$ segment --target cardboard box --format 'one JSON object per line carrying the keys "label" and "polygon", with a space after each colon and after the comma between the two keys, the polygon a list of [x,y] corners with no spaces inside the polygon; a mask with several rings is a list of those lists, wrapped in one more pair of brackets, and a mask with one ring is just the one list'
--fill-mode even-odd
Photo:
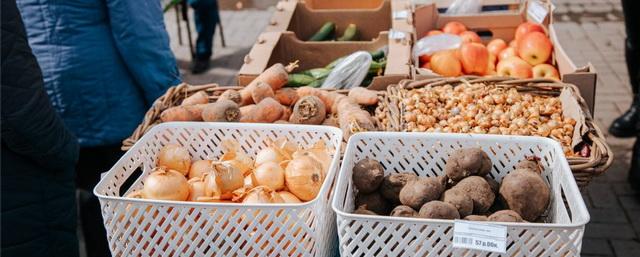
{"label": "cardboard box", "polygon": [[409,33],[413,31],[411,9],[411,5],[408,1],[372,0],[357,1],[349,0],[342,1],[330,0],[326,1],[281,1],[276,6],[276,10],[264,32],[278,32],[289,31],[294,32],[301,41],[309,38],[328,21],[336,23],[336,35],[342,35],[346,27],[353,22],[358,28],[359,39],[364,41],[376,39],[380,32],[392,30],[403,31]]}
{"label": "cardboard box", "polygon": [[[493,38],[501,38],[508,42],[513,40],[515,31],[518,25],[528,20],[537,22],[542,24],[548,28],[549,36],[554,46],[553,54],[552,58],[560,73],[563,82],[570,83],[577,86],[588,105],[591,112],[593,113],[595,100],[595,92],[597,77],[594,67],[590,64],[584,67],[577,67],[564,51],[563,47],[558,40],[553,25],[551,12],[552,8],[549,4],[544,6],[538,5],[523,5],[517,13],[509,12],[495,12],[478,15],[443,15],[439,14],[434,4],[415,7],[414,16],[415,40],[419,39],[430,30],[442,28],[447,22],[454,21],[458,21],[466,25],[468,29],[477,32],[486,44]],[[414,59],[413,74],[415,79],[423,79],[435,77],[434,75],[426,73],[418,67],[419,63],[416,58]]]}
{"label": "cardboard box", "polygon": [[378,90],[384,90],[390,84],[396,83],[403,79],[410,78],[411,72],[411,34],[403,33],[404,38],[398,38],[398,33],[390,36],[395,38],[390,39],[389,32],[381,32],[375,40],[369,41],[334,42],[308,42],[300,41],[293,32],[267,32],[260,35],[257,42],[252,48],[238,74],[238,82],[240,86],[246,86],[267,68],[276,63],[287,64],[298,60],[300,65],[295,72],[301,71],[313,68],[323,67],[339,58],[360,50],[369,51],[374,51],[388,45],[387,64],[382,76],[376,76],[367,88]]}
{"label": "cardboard box", "polygon": [[[519,10],[521,4],[521,0],[482,0],[482,13],[489,12],[507,11],[516,12]],[[455,0],[435,0],[436,7],[437,7],[440,14],[446,12],[447,8],[451,6]],[[432,0],[415,0],[414,3],[420,5],[428,4],[434,1]]]}

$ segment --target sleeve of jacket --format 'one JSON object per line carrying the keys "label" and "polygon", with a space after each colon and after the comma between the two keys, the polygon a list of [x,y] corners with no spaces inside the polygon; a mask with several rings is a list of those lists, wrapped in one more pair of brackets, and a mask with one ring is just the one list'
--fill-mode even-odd
{"label": "sleeve of jacket", "polygon": [[24,26],[14,0],[10,0],[2,2],[1,44],[2,42],[1,59],[1,134],[2,142],[8,148],[17,153],[28,157],[41,165],[55,169],[66,169],[74,166],[78,158],[78,143],[74,136],[68,131],[50,103],[44,88],[42,73],[28,43]]}
{"label": "sleeve of jacket", "polygon": [[118,49],[128,69],[142,90],[149,105],[165,92],[167,88],[180,83],[180,77],[175,58],[169,46],[169,38],[164,24],[161,1],[155,0],[106,0],[108,9],[111,28]]}

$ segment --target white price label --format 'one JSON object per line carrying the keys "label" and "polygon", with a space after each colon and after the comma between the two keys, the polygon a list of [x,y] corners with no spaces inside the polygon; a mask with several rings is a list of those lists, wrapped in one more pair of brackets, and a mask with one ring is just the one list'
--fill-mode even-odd
{"label": "white price label", "polygon": [[479,222],[472,222],[457,220],[454,223],[453,246],[455,248],[461,248],[495,252],[506,253],[507,231],[507,227],[499,225],[478,223]]}
{"label": "white price label", "polygon": [[405,20],[409,17],[409,13],[410,14],[408,10],[404,10],[400,11],[396,11],[392,13],[393,19],[396,20]]}
{"label": "white price label", "polygon": [[388,38],[391,39],[403,39],[407,36],[406,35],[404,32],[391,29],[392,30],[389,30]]}
{"label": "white price label", "polygon": [[536,22],[538,23],[542,23],[545,19],[549,13],[548,9],[545,7],[544,3],[543,3],[539,1],[530,1],[528,4],[527,11],[528,15]]}

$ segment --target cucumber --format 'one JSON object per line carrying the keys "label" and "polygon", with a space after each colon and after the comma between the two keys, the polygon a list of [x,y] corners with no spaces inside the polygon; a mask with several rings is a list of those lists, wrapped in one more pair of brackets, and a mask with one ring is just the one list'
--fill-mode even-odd
{"label": "cucumber", "polygon": [[355,24],[349,24],[341,37],[337,38],[337,41],[353,41],[357,39],[357,28]]}
{"label": "cucumber", "polygon": [[306,70],[301,73],[312,77],[317,80],[320,79],[326,78],[330,73],[331,71],[331,69],[325,68],[313,68],[315,69]]}
{"label": "cucumber", "polygon": [[346,57],[341,57],[333,61],[329,64],[326,66],[324,67],[327,69],[332,69],[341,61]]}
{"label": "cucumber", "polygon": [[321,87],[325,80],[325,78],[321,78],[323,79],[318,79],[307,85],[307,86],[317,88]]}
{"label": "cucumber", "polygon": [[335,30],[335,23],[331,22],[327,22],[308,40],[311,41],[323,41],[330,40]]}
{"label": "cucumber", "polygon": [[290,74],[289,73],[287,86],[292,87],[298,87],[305,86],[311,83],[316,80],[314,78],[308,75],[298,73],[296,74]]}
{"label": "cucumber", "polygon": [[373,60],[377,60],[381,59],[385,57],[385,53],[384,49],[380,49],[373,52],[370,52],[371,55]]}

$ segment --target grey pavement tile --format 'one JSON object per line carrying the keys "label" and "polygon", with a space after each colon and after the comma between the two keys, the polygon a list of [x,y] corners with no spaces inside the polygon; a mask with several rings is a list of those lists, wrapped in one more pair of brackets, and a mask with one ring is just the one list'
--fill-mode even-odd
{"label": "grey pavement tile", "polygon": [[613,252],[612,248],[606,239],[583,238],[582,247],[582,256],[596,255],[597,256],[612,256]]}
{"label": "grey pavement tile", "polygon": [[589,223],[586,225],[586,229],[584,237],[586,238],[603,239],[610,239],[614,241],[622,239],[632,239],[636,238],[636,234],[633,228],[628,224],[616,224],[594,223]]}
{"label": "grey pavement tile", "polygon": [[[630,184],[625,182],[621,183],[613,183],[611,184],[613,188],[615,194],[619,196],[631,196],[640,197],[640,192],[637,191],[632,188]],[[634,216],[630,215],[632,217],[639,217],[640,220],[640,216]],[[626,165],[624,166],[628,168],[628,164],[624,164]],[[640,215],[640,211],[637,213]]]}
{"label": "grey pavement tile", "polygon": [[590,208],[589,213],[591,217],[590,223],[603,223],[610,224],[608,223],[626,224],[630,224],[626,214],[623,210],[619,209],[609,208]]}
{"label": "grey pavement tile", "polygon": [[[623,208],[626,210],[640,210],[640,197],[632,196],[620,196],[619,199],[621,203]],[[640,217],[634,217],[636,218],[640,218]]]}
{"label": "grey pavement tile", "polygon": [[617,257],[636,257],[640,256],[640,242],[637,240],[612,240],[612,244],[615,250],[614,250]]}
{"label": "grey pavement tile", "polygon": [[[614,192],[610,185],[606,183],[591,183],[587,188],[588,193],[590,197],[595,208],[617,208],[617,209],[621,208],[617,200],[617,197]],[[598,182],[595,179],[594,182]]]}

